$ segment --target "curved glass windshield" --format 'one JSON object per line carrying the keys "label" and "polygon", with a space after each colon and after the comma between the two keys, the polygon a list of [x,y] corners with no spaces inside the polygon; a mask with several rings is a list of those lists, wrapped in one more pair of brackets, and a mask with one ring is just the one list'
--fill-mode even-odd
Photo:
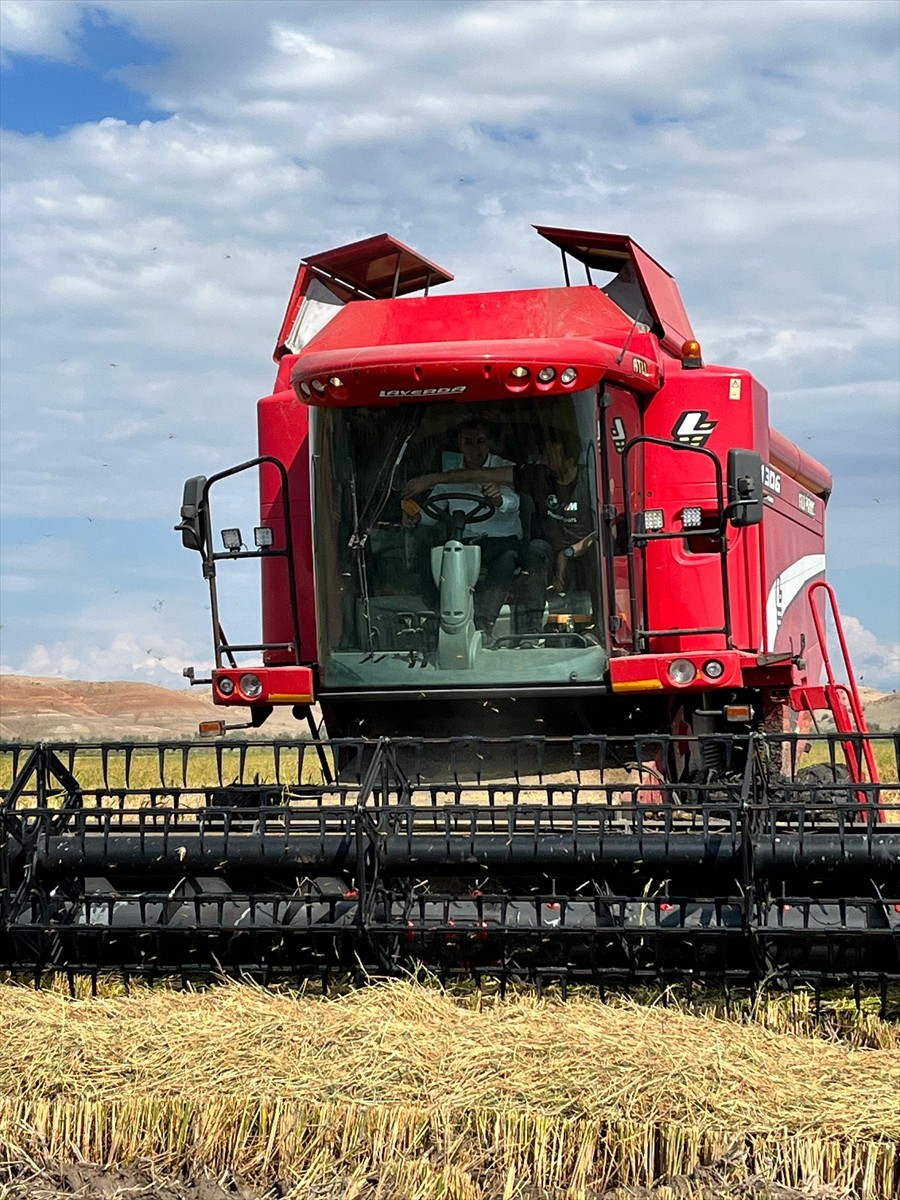
{"label": "curved glass windshield", "polygon": [[600,602],[596,393],[590,390],[564,396],[472,403],[424,403],[385,408],[313,408],[312,413],[316,593],[321,681],[326,689],[421,688],[442,686],[497,687],[520,684],[600,681],[607,667]]}

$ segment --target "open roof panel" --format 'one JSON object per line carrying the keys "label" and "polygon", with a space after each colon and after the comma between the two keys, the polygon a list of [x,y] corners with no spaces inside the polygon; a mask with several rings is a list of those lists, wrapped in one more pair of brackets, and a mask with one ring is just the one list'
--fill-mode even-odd
{"label": "open roof panel", "polygon": [[350,301],[392,298],[452,281],[454,276],[388,234],[381,234],[302,259],[276,342],[274,357],[276,361],[285,353],[297,352]]}
{"label": "open roof panel", "polygon": [[373,299],[388,299],[452,281],[454,276],[388,234],[381,234],[367,239],[304,258],[303,262]]}
{"label": "open roof panel", "polygon": [[615,273],[617,277],[606,289],[611,298],[635,319],[639,319],[639,306],[622,302],[620,296],[627,295],[627,289],[632,283],[640,290],[647,321],[655,330],[669,351],[680,356],[683,344],[695,337],[675,280],[663,267],[627,235],[575,230],[554,227],[534,226],[537,232],[566,254],[589,267]]}

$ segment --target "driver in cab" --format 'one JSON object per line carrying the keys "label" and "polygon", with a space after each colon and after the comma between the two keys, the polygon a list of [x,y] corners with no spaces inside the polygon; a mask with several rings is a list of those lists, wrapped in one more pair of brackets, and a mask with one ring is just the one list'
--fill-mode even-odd
{"label": "driver in cab", "polygon": [[[550,589],[565,596],[571,559],[571,574],[581,577],[575,582],[588,591],[593,591],[593,579],[587,554],[596,541],[594,510],[595,502],[587,473],[579,463],[580,447],[577,435],[564,431],[548,432],[540,463],[504,464],[502,469],[456,469],[439,476],[425,475],[409,480],[404,489],[405,497],[416,495],[440,479],[448,489],[479,483],[486,489],[513,483],[534,501],[535,518],[522,563],[523,631],[540,636],[543,622],[546,593]],[[597,602],[593,600],[593,612],[597,612]]]}
{"label": "driver in cab", "polygon": [[[428,501],[441,509],[473,513],[486,502],[494,507],[494,512],[486,519],[466,527],[462,541],[481,546],[481,576],[474,594],[474,617],[476,628],[482,632],[484,645],[490,646],[493,628],[500,610],[510,591],[517,568],[522,527],[519,512],[519,495],[510,485],[493,480],[481,483],[438,483],[431,488]],[[458,428],[458,445],[462,460],[461,470],[472,471],[513,466],[511,462],[491,451],[491,431],[483,420],[474,417]],[[437,523],[416,504],[408,500],[403,502],[403,525],[408,528]],[[457,496],[471,494],[471,502],[460,499],[442,502],[442,496]]]}

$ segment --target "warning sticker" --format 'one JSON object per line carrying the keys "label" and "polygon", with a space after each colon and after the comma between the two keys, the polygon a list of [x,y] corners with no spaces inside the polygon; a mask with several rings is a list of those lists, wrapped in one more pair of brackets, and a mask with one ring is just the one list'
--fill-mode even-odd
{"label": "warning sticker", "polygon": [[742,386],[742,380],[739,378],[731,378],[729,381],[729,399],[734,400],[738,400],[741,398]]}

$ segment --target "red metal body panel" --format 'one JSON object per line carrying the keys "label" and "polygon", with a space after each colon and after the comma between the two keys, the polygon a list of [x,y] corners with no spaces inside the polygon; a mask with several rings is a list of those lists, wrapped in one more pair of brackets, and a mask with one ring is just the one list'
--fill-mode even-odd
{"label": "red metal body panel", "polygon": [[478,343],[482,354],[489,357],[492,345],[512,340],[517,343],[534,339],[596,339],[598,343],[620,347],[633,323],[599,288],[552,288],[408,298],[379,304],[347,307],[311,344],[302,358],[337,349],[352,354],[392,347],[443,346],[449,343]]}
{"label": "red metal body panel", "polygon": [[[308,410],[289,389],[260,399],[257,408],[259,453],[280,458],[288,470],[302,658],[307,662],[314,662],[316,654],[316,625],[312,555],[312,527],[310,493],[310,459],[308,447]],[[264,640],[271,642],[290,642],[293,637],[287,571],[284,559],[264,558],[261,563],[262,623]],[[284,546],[284,507],[279,474],[264,463],[260,471],[260,523],[274,528],[276,546]],[[283,651],[268,651],[263,658],[267,665],[290,661],[290,654]]]}
{"label": "red metal body panel", "polygon": [[299,357],[297,353],[285,354],[278,359],[278,368],[275,383],[273,387],[273,393],[278,393],[291,388],[291,372]]}
{"label": "red metal body panel", "polygon": [[[755,658],[750,658],[735,651],[722,651],[714,653],[704,652],[657,654],[613,659],[610,664],[610,672],[613,691],[619,694],[654,691],[664,691],[672,693],[704,692],[718,688],[733,688],[741,686],[743,680],[742,665],[755,662]],[[668,666],[677,659],[691,661],[696,668],[697,674],[690,684],[680,685],[673,684],[668,674]],[[713,679],[707,677],[703,668],[705,662],[711,660],[722,665],[724,670],[721,676]]]}
{"label": "red metal body panel", "polygon": [[[724,472],[730,447],[764,451],[768,427],[767,396],[747,372],[711,367],[699,371],[675,368],[669,370],[665,385],[647,408],[644,432],[670,443],[680,433],[703,441],[702,448],[717,454]],[[655,542],[647,549],[647,626],[653,629],[723,626],[725,618],[720,560],[714,546],[685,539]],[[708,456],[651,445],[645,448],[646,508],[663,510],[666,529],[678,529],[682,509],[702,503],[705,525],[712,525],[716,504],[715,468]],[[746,651],[758,651],[762,638],[761,572],[758,527],[739,529],[728,527],[729,586],[734,645]],[[726,648],[723,635],[696,635],[656,638],[651,648],[659,652]],[[697,552],[694,546],[707,547],[706,552]]]}
{"label": "red metal body panel", "polygon": [[[271,705],[308,705],[314,702],[314,689],[313,672],[308,666],[280,665],[272,668],[264,667],[256,668],[252,673],[261,682],[262,688],[250,703],[240,692],[241,677],[247,673],[246,668],[226,668],[213,670],[213,699],[216,704],[224,706]],[[220,690],[220,682],[227,678],[233,686],[233,690],[227,694]]]}

